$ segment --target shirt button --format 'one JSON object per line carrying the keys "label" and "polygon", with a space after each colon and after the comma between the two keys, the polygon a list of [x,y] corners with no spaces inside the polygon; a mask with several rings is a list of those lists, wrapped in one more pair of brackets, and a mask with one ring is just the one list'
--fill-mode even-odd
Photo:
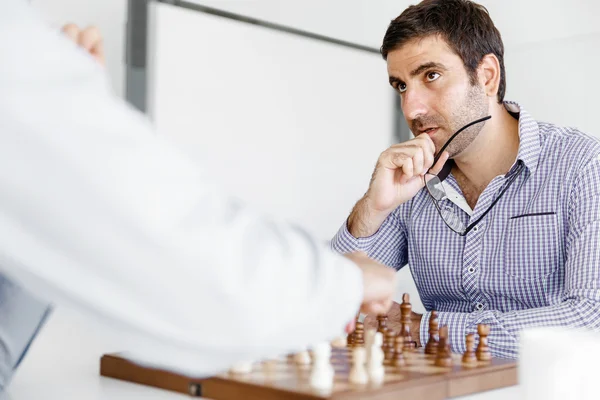
{"label": "shirt button", "polygon": [[468,270],[468,272],[473,273],[475,272],[475,268],[473,267],[469,267]]}
{"label": "shirt button", "polygon": [[482,303],[478,303],[477,302],[476,307],[478,310],[482,310],[484,306]]}
{"label": "shirt button", "polygon": [[478,230],[478,226],[475,226],[473,229],[474,232],[477,232]]}

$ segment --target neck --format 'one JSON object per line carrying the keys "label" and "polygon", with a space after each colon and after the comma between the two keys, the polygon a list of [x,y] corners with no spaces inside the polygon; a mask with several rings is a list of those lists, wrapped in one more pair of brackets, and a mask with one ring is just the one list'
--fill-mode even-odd
{"label": "neck", "polygon": [[466,179],[476,188],[485,188],[494,177],[506,174],[514,163],[518,154],[519,142],[518,120],[511,116],[503,105],[495,103],[490,110],[492,118],[486,122],[486,124],[474,141],[470,144],[468,148],[455,158],[455,166]]}

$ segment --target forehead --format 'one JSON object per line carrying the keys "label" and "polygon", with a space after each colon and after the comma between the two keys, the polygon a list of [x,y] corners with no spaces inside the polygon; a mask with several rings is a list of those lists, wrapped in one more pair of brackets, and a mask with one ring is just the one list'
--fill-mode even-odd
{"label": "forehead", "polygon": [[410,71],[425,63],[434,62],[442,64],[449,68],[453,67],[457,64],[462,64],[462,60],[448,45],[445,40],[435,35],[414,39],[406,43],[400,47],[389,52],[387,59],[388,75],[408,79]]}

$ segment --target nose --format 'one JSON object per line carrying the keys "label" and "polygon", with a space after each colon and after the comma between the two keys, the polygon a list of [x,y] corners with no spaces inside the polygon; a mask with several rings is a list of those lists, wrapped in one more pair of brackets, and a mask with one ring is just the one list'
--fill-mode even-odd
{"label": "nose", "polygon": [[429,110],[425,96],[423,92],[413,88],[407,90],[404,94],[402,101],[402,110],[406,119],[410,122],[420,117],[427,115]]}

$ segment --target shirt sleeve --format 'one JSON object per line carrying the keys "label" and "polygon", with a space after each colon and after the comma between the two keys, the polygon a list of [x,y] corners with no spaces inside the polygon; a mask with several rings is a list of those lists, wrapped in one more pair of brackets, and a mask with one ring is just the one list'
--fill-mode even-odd
{"label": "shirt sleeve", "polygon": [[[600,331],[600,248],[598,244],[600,240],[600,160],[595,156],[580,173],[574,184],[571,195],[569,210],[569,233],[567,239],[567,260],[565,266],[565,289],[560,303],[540,308],[506,312],[487,310],[469,313],[438,312],[439,326],[447,325],[449,329],[449,339],[452,349],[457,352],[465,352],[465,334],[477,332],[477,324],[489,324],[491,328],[489,342],[492,354],[497,357],[516,358],[519,352],[519,334],[522,329],[544,326],[558,326],[572,328],[579,328],[596,331]],[[430,311],[423,315],[420,332],[422,344],[427,342]]]}
{"label": "shirt sleeve", "polygon": [[330,242],[332,249],[340,253],[347,253],[355,251],[361,251],[366,253],[372,258],[383,264],[398,270],[405,266],[408,262],[407,242],[407,238],[405,226],[403,222],[403,214],[410,203],[405,203],[399,207],[386,218],[378,230],[373,235],[366,237],[356,238],[348,231],[347,219]]}
{"label": "shirt sleeve", "polygon": [[112,94],[101,66],[60,34],[46,27],[23,0],[0,1],[0,195],[0,270],[8,277],[55,306],[69,306],[89,317],[91,322],[119,332],[120,348],[138,361],[197,376],[212,375],[239,361],[255,361],[337,337],[357,313],[362,299],[362,274],[358,267],[300,228],[261,214],[226,195],[211,181],[208,173],[153,130],[148,120]]}

